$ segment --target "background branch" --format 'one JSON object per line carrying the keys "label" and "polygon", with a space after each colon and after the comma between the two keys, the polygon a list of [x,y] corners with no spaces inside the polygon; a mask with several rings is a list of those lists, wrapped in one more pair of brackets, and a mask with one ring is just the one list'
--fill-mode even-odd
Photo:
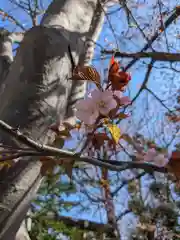
{"label": "background branch", "polygon": [[[176,62],[180,61],[180,55],[179,53],[175,53],[157,52],[142,52],[132,53],[128,53],[117,51],[115,53],[115,57],[135,58],[137,59],[144,58],[150,58],[155,61],[161,61]],[[101,52],[104,54],[110,54],[110,55],[114,54],[114,51],[108,50],[102,50]]]}
{"label": "background branch", "polygon": [[[163,27],[162,31],[159,31],[159,28],[151,38],[147,44],[142,48],[141,52],[143,52],[149,48],[152,44],[158,37],[164,30],[165,32],[166,27],[167,29],[169,25],[176,19],[177,19],[180,14],[180,8],[176,7],[173,12],[165,22],[164,25],[164,29]],[[125,67],[125,71],[126,71],[139,59],[135,58]]]}

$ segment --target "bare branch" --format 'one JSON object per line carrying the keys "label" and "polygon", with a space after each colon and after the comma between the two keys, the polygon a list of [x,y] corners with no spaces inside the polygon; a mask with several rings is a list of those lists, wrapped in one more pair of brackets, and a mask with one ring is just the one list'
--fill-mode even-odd
{"label": "bare branch", "polygon": [[111,193],[113,197],[127,184],[134,181],[135,179],[139,179],[140,178],[146,174],[146,172],[143,172],[139,174],[139,175],[132,178],[126,181],[123,181],[121,185],[119,186]]}
{"label": "bare branch", "polygon": [[80,156],[81,154],[55,148],[47,145],[43,145],[36,142],[30,138],[25,136],[17,129],[13,129],[12,127],[1,120],[0,121],[0,128],[11,135],[11,136],[16,138],[19,141],[25,144],[26,145],[31,147],[37,151],[33,151],[27,152],[29,151],[20,151],[18,155],[16,155],[16,157],[27,156],[58,156],[60,160],[66,161],[67,160],[72,160],[84,162],[101,167],[103,167],[113,171],[124,171],[124,170],[136,168],[143,169],[147,172],[151,172],[156,171],[164,173],[168,172],[167,171],[167,169],[162,167],[163,168],[157,167],[157,166],[145,163],[140,163],[134,156],[132,162],[124,161],[109,160],[99,159],[94,158],[82,157]]}
{"label": "bare branch", "polygon": [[[180,14],[180,8],[176,7],[173,12],[165,22],[164,25],[164,29],[163,27],[162,31],[157,30],[153,36],[151,38],[147,44],[142,48],[141,52],[142,52],[146,51],[159,36],[162,32],[166,30],[166,27],[167,29],[169,25],[176,19],[177,19]],[[139,59],[135,58],[126,66],[125,71],[126,71]]]}
{"label": "bare branch", "polygon": [[26,31],[26,29],[24,27],[18,20],[8,13],[1,8],[0,9],[0,15],[4,18],[6,18],[11,22],[15,24],[19,27],[24,31]]}
{"label": "bare branch", "polygon": [[153,96],[154,96],[155,99],[159,101],[162,106],[170,112],[170,113],[175,114],[175,113],[164,104],[163,100],[162,100],[151,90],[146,86],[143,88],[145,89]]}
{"label": "bare branch", "polygon": [[86,220],[81,220],[75,219],[69,218],[71,217],[60,216],[56,214],[52,214],[44,218],[44,220],[49,219],[57,221],[61,221],[65,224],[70,227],[76,227],[82,230],[87,230],[97,232],[102,232],[106,233],[111,232],[113,231],[113,227],[111,225],[107,224],[103,224],[90,221]]}
{"label": "bare branch", "polygon": [[[117,51],[118,52],[115,52],[115,57],[135,58],[137,59],[144,58],[150,58],[154,60],[155,61],[161,61],[179,62],[180,60],[180,55],[179,53],[175,53],[157,52],[145,52],[129,53]],[[111,56],[114,52],[114,51],[110,51],[104,50],[105,51],[100,51],[105,54],[110,54]]]}
{"label": "bare branch", "polygon": [[[152,59],[150,63],[149,63],[147,71],[143,82],[139,90],[132,100],[131,101],[130,105],[132,105],[136,100],[144,89],[145,89],[147,83],[152,69],[154,61]],[[126,107],[125,108],[126,110]]]}

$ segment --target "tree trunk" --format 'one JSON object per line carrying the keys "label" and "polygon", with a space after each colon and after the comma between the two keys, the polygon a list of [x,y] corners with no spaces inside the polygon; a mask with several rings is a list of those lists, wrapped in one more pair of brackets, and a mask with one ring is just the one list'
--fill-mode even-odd
{"label": "tree trunk", "polygon": [[2,85],[5,78],[8,72],[10,66],[13,60],[12,45],[12,40],[8,31],[4,29],[0,29],[0,85]]}
{"label": "tree trunk", "polygon": [[[68,44],[70,46],[77,64],[81,54],[81,63],[86,62],[92,57],[93,45],[85,47],[86,40],[90,38],[96,40],[100,31],[104,14],[98,0],[54,0],[48,9],[42,21],[41,26],[34,27],[25,34],[23,42],[18,50],[14,60],[0,90],[0,97],[1,101],[0,108],[0,118],[15,128],[20,128],[20,131],[27,134],[37,141],[44,143],[50,142],[53,137],[51,132],[47,128],[56,121],[60,122],[74,116],[74,105],[76,101],[84,96],[85,90],[85,85],[82,81],[73,82],[67,79],[70,77],[72,68],[68,53]],[[9,240],[13,239],[22,222],[39,186],[42,178],[40,174],[40,162],[34,161],[20,161],[16,163],[9,169],[3,168],[0,173],[0,201],[6,208],[0,208],[0,240]],[[0,142],[6,144],[13,146],[18,146],[18,142],[2,131],[0,131]]]}

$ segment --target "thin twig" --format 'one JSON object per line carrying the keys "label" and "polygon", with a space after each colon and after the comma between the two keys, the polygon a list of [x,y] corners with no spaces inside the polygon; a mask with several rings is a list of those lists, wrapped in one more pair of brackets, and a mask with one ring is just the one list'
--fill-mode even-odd
{"label": "thin twig", "polygon": [[[179,62],[180,60],[180,54],[178,53],[159,52],[143,52],[129,53],[117,51],[115,53],[115,57],[133,58],[139,59],[142,58],[150,58],[154,60],[154,61],[175,62]],[[110,55],[114,54],[114,51],[110,50],[102,50],[101,53]]]}
{"label": "thin twig", "polygon": [[24,26],[16,19],[11,15],[5,11],[1,8],[0,9],[0,15],[4,18],[6,18],[10,21],[15,24],[19,27],[24,31],[26,31],[26,27],[25,29]]}
{"label": "thin twig", "polygon": [[150,89],[146,86],[143,88],[145,89],[150,93],[151,93],[152,96],[154,96],[154,98],[160,102],[162,106],[166,109],[171,113],[175,115],[173,111],[174,110],[169,109],[164,103],[163,100],[162,100]]}
{"label": "thin twig", "polygon": [[[178,8],[175,8],[173,12],[170,16],[165,22],[164,24],[164,28],[163,31],[160,32],[158,29],[153,36],[151,38],[147,44],[142,48],[141,52],[142,52],[146,51],[159,36],[174,20],[177,19],[180,14],[180,8],[176,7]],[[127,71],[131,66],[135,64],[135,62],[139,59],[135,58],[125,67],[125,71]]]}

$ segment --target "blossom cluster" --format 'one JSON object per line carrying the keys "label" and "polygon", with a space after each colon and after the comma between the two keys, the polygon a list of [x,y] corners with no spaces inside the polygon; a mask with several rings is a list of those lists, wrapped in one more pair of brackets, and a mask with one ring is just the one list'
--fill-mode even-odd
{"label": "blossom cluster", "polygon": [[[120,64],[112,57],[109,70],[108,81],[107,85],[104,89],[101,85],[100,75],[95,68],[90,67],[86,67],[79,69],[76,74],[76,78],[88,80],[92,81],[96,84],[97,88],[91,91],[88,95],[86,99],[79,100],[76,104],[76,117],[85,125],[86,133],[93,132],[93,136],[91,136],[91,144],[93,149],[99,150],[101,146],[107,144],[112,149],[116,151],[117,150],[116,146],[120,146],[119,141],[122,135],[121,131],[118,126],[115,120],[125,119],[128,115],[121,111],[118,111],[123,107],[128,106],[131,102],[129,97],[123,95],[125,89],[131,79],[130,74],[122,70]],[[143,145],[145,144],[140,144],[139,149],[135,155],[138,161],[151,163],[157,166],[162,167],[166,166],[169,162],[169,158],[168,153],[161,151],[157,151],[156,147],[150,146],[145,151]],[[102,119],[107,122],[103,126],[105,130],[98,131],[98,124]],[[110,132],[111,138],[108,137]],[[106,132],[107,128],[109,133]],[[102,124],[101,127],[102,130]]]}
{"label": "blossom cluster", "polygon": [[77,112],[76,113],[77,118],[84,122],[85,124],[90,125],[94,125],[99,116],[100,117],[108,117],[110,111],[115,109],[120,106],[124,106],[130,103],[131,102],[129,98],[125,96],[123,97],[121,91],[114,91],[108,90],[102,91],[98,89],[94,89],[90,94],[87,99],[83,99],[78,101],[76,105]]}
{"label": "blossom cluster", "polygon": [[154,164],[159,167],[164,167],[168,164],[169,160],[169,156],[168,153],[162,153],[158,152],[155,148],[151,148],[146,151],[142,151],[141,153],[136,154],[137,159],[143,162],[148,162]]}

